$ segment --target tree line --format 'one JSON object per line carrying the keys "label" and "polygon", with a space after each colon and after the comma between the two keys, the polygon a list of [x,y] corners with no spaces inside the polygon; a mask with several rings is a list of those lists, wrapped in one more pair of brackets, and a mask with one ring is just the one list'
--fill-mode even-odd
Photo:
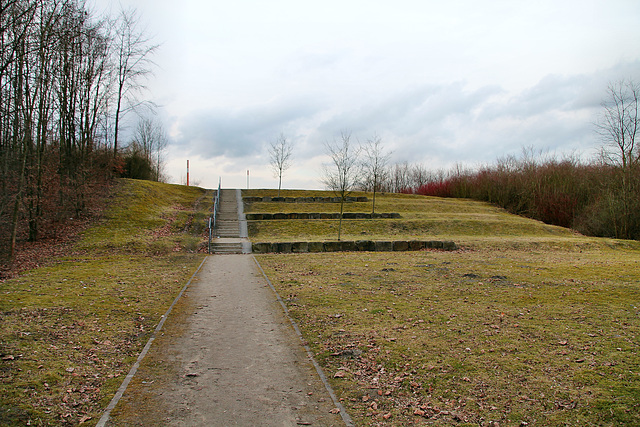
{"label": "tree line", "polygon": [[[640,122],[638,107],[640,95],[640,86],[631,80],[611,83],[601,104],[601,112],[595,124],[595,132],[600,136],[602,144],[598,155],[585,162],[574,156],[557,157],[525,148],[520,156],[508,156],[498,159],[494,164],[473,168],[457,166],[449,170],[431,171],[419,164],[399,163],[385,169],[379,190],[444,197],[468,198],[489,202],[516,214],[533,218],[551,224],[572,228],[586,235],[615,238],[640,240],[640,147],[635,142]],[[367,191],[372,190],[370,183],[364,180],[358,188]]]}
{"label": "tree line", "polygon": [[139,99],[145,81],[152,69],[151,56],[156,48],[139,27],[136,12],[123,10],[115,17],[95,16],[81,0],[0,0],[0,248],[3,255],[13,258],[17,239],[37,240],[55,225],[85,213],[96,190],[114,176],[132,174],[128,167],[132,157],[142,157],[151,178],[160,178],[159,160],[164,136],[143,129],[137,132],[152,137],[143,142],[137,134],[131,149],[123,150],[119,147],[119,128],[125,115],[149,103]]}
{"label": "tree line", "polygon": [[639,124],[638,107],[640,87],[632,81],[620,81],[609,85],[600,116],[595,124],[595,130],[600,136],[603,144],[598,156],[588,161],[582,161],[574,156],[558,157],[535,152],[531,149],[525,149],[520,157],[510,156],[499,159],[496,163],[473,170],[460,167],[434,175],[428,175],[426,182],[413,182],[404,192],[434,196],[468,198],[490,202],[516,214],[527,216],[548,223],[574,229],[586,235],[624,239],[640,240],[640,148],[635,142]]}

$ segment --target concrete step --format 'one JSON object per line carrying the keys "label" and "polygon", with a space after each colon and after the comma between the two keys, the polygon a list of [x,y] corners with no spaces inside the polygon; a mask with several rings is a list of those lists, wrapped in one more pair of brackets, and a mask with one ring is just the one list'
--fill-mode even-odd
{"label": "concrete step", "polygon": [[239,231],[239,225],[237,224],[230,224],[228,225],[223,225],[216,227],[216,230],[220,231],[222,230],[227,231],[231,231],[236,230],[234,231]]}
{"label": "concrete step", "polygon": [[233,237],[238,238],[239,236],[239,229],[235,228],[237,229],[217,229],[215,234],[219,236],[225,235],[225,237]]}
{"label": "concrete step", "polygon": [[218,221],[238,221],[237,213],[236,215],[235,213],[232,215],[218,215],[216,219]]}
{"label": "concrete step", "polygon": [[227,224],[225,225],[219,225],[216,227],[216,231],[234,231],[239,232],[239,224]]}
{"label": "concrete step", "polygon": [[212,253],[217,254],[243,254],[242,247],[242,243],[217,243],[213,242],[211,247],[212,249]]}
{"label": "concrete step", "polygon": [[[236,190],[222,190],[220,196],[220,202],[215,232],[215,235],[224,238],[238,238],[240,235],[240,225],[238,215],[237,193]],[[231,253],[242,253],[242,244],[238,247],[240,252],[233,252],[238,250],[237,248],[231,249]]]}
{"label": "concrete step", "polygon": [[237,220],[218,220],[217,222],[216,220],[216,225],[218,226],[235,225],[236,225],[240,222]]}

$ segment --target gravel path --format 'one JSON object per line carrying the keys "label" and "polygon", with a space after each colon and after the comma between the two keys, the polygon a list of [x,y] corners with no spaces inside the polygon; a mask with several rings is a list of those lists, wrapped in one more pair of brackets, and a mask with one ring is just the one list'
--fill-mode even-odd
{"label": "gravel path", "polygon": [[124,396],[112,414],[109,425],[234,426],[345,426],[339,414],[330,413],[335,406],[276,298],[250,255],[218,255],[209,257],[183,297],[182,308],[178,307],[179,322],[171,322],[173,314],[168,319],[163,336],[158,338]]}

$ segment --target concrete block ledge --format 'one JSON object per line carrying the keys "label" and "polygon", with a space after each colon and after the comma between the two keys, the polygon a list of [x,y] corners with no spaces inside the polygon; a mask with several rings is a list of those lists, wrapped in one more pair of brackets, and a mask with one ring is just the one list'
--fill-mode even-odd
{"label": "concrete block ledge", "polygon": [[254,254],[275,253],[307,253],[330,252],[354,252],[359,251],[382,252],[405,251],[417,251],[425,249],[438,249],[446,251],[453,251],[459,249],[454,241],[382,241],[360,240],[358,241],[336,241],[314,242],[260,242],[252,243],[252,251]]}
{"label": "concrete block ledge", "polygon": [[[245,203],[264,202],[291,203],[340,203],[340,198],[336,197],[268,197],[246,196],[242,198]],[[349,203],[358,202],[369,202],[368,197],[347,197],[345,201]]]}
{"label": "concrete block ledge", "polygon": [[[339,219],[339,213],[317,213],[295,212],[289,213],[246,213],[245,216],[247,221],[272,220],[295,219],[307,220],[310,219]],[[401,218],[400,213],[343,213],[343,219],[397,219]]]}

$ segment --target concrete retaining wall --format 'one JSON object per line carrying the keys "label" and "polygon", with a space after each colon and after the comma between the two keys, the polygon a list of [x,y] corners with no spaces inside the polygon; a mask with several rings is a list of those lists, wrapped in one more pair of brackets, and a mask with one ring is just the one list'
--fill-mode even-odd
{"label": "concrete retaining wall", "polygon": [[[248,196],[243,198],[244,202],[248,203],[259,202],[270,202],[293,203],[340,203],[340,197],[262,197]],[[347,197],[345,202],[367,202],[369,201],[368,197]]]}
{"label": "concrete retaining wall", "polygon": [[260,242],[252,244],[252,252],[257,254],[272,253],[297,253],[320,252],[340,252],[369,251],[373,252],[410,251],[417,251],[425,249],[439,249],[447,251],[451,251],[459,249],[453,241],[379,241],[361,240],[359,241],[337,241],[315,242]]}
{"label": "concrete retaining wall", "polygon": [[[244,215],[248,221],[266,220],[293,219],[339,219],[339,213],[248,213]],[[399,213],[377,213],[373,214],[369,213],[343,213],[343,219],[397,219],[402,217]]]}

